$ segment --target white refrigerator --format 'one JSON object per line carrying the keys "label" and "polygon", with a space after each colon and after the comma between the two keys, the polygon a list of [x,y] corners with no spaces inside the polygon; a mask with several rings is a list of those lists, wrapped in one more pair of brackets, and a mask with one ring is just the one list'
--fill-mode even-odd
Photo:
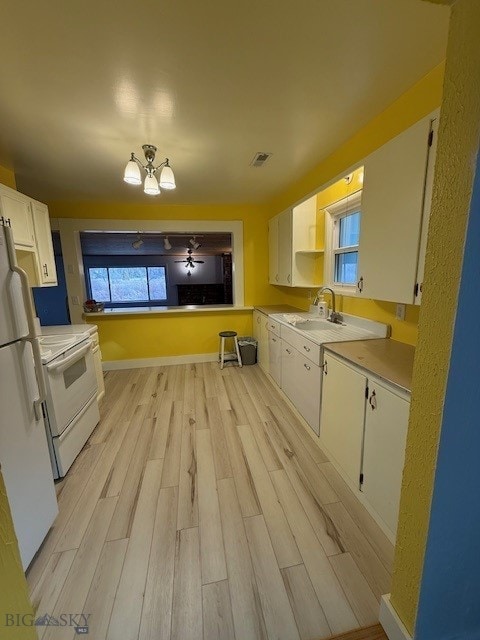
{"label": "white refrigerator", "polygon": [[17,266],[11,229],[0,220],[0,466],[4,479],[23,566],[25,570],[42,543],[57,515],[58,509],[42,411],[42,374],[39,348],[35,333],[32,304],[26,274]]}

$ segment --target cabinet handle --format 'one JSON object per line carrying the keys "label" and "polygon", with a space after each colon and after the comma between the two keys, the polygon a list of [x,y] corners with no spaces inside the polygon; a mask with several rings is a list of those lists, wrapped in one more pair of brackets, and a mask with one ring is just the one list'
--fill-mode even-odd
{"label": "cabinet handle", "polygon": [[260,317],[256,317],[258,318],[256,320],[258,325],[260,322]]}
{"label": "cabinet handle", "polygon": [[278,341],[274,338],[272,338],[272,341],[274,342]]}
{"label": "cabinet handle", "polygon": [[311,349],[307,346],[305,345],[303,345],[304,350],[308,352],[310,352]]}
{"label": "cabinet handle", "polygon": [[291,276],[290,273],[287,277],[287,280],[289,284],[291,281]]}
{"label": "cabinet handle", "polygon": [[375,410],[377,407],[376,393],[375,390],[373,390],[370,396],[369,401],[370,406],[372,410]]}
{"label": "cabinet handle", "polygon": [[44,276],[48,276],[48,266],[46,262],[43,266]]}
{"label": "cabinet handle", "polygon": [[286,352],[289,354],[291,354],[291,351],[288,349],[286,349]]}
{"label": "cabinet handle", "polygon": [[304,367],[309,371],[311,370],[311,367],[308,365],[304,363]]}
{"label": "cabinet handle", "polygon": [[325,359],[324,363],[321,368],[322,368],[325,375],[329,374],[328,373],[328,369],[327,362]]}
{"label": "cabinet handle", "polygon": [[279,278],[278,274],[276,274],[275,278],[276,282],[278,282]]}
{"label": "cabinet handle", "polygon": [[363,291],[363,276],[362,276],[357,283],[357,287],[360,293],[361,292]]}

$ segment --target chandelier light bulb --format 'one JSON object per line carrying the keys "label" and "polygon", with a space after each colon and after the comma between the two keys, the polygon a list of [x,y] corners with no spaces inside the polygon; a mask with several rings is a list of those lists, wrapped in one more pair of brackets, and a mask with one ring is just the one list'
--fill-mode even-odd
{"label": "chandelier light bulb", "polygon": [[169,190],[175,189],[176,187],[174,175],[173,171],[169,165],[167,160],[165,165],[162,169],[159,182],[160,183],[160,187]]}
{"label": "chandelier light bulb", "polygon": [[135,160],[131,159],[127,163],[124,174],[124,181],[129,184],[140,185],[142,180],[141,179],[141,175],[139,166]]}
{"label": "chandelier light bulb", "polygon": [[150,174],[146,176],[144,184],[144,192],[149,195],[159,195],[160,191],[157,181],[154,175]]}

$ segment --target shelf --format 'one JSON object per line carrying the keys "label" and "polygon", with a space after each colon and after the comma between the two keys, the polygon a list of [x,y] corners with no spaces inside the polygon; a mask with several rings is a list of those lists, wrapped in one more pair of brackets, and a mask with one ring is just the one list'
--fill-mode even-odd
{"label": "shelf", "polygon": [[324,252],[324,250],[316,249],[312,250],[298,250],[294,252],[297,254],[323,254]]}

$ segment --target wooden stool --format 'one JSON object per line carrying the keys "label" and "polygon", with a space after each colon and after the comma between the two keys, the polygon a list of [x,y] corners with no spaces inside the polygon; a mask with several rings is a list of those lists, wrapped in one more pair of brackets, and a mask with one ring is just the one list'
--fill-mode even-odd
{"label": "wooden stool", "polygon": [[[240,367],[242,367],[242,363],[237,337],[237,332],[233,331],[223,331],[219,333],[220,339],[220,351],[219,356],[221,368],[223,370],[225,361],[236,361]],[[233,338],[235,352],[229,352],[225,353],[225,343],[227,338]]]}

